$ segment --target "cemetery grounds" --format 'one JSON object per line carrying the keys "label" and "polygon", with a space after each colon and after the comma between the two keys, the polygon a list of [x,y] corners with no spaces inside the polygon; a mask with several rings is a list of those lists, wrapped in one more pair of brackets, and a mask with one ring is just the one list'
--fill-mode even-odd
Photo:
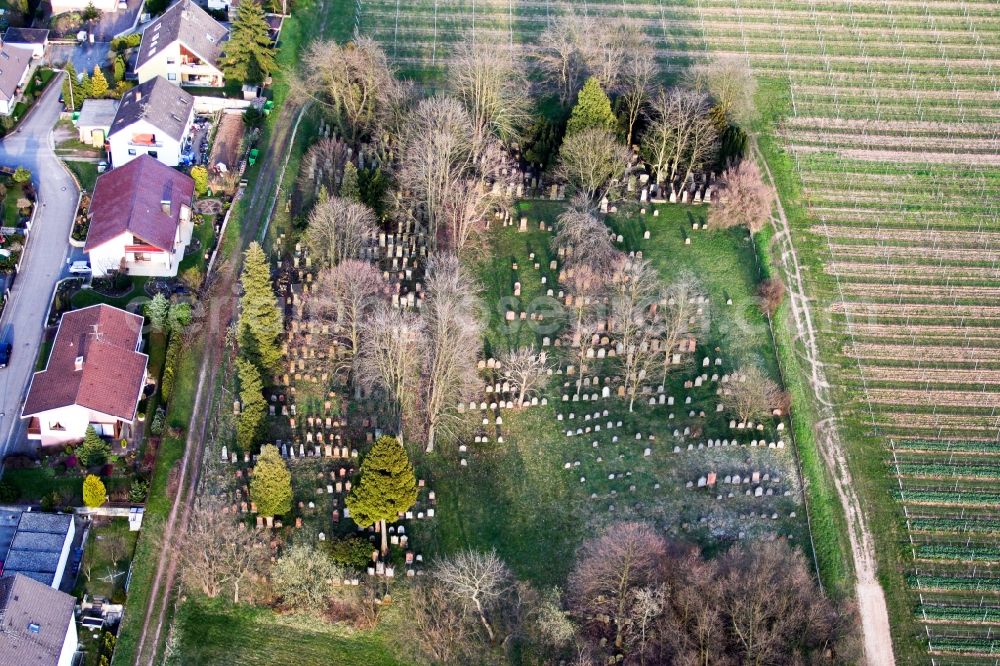
{"label": "cemetery grounds", "polygon": [[[1000,283],[996,245],[1000,180],[1000,109],[996,67],[1000,53],[1000,19],[994,3],[984,1],[866,0],[847,2],[793,2],[789,0],[588,1],[572,3],[578,13],[626,17],[646,30],[667,73],[716,54],[746,58],[759,79],[760,149],[771,170],[791,226],[793,244],[818,327],[819,359],[795,349],[800,364],[822,363],[855,488],[864,507],[890,615],[896,658],[903,663],[992,664],[1000,646],[995,632],[1000,610],[999,495],[995,486],[1000,467],[996,340]],[[404,72],[423,77],[437,77],[447,65],[449,45],[470,29],[528,46],[561,6],[547,0],[426,0],[416,3],[364,0],[360,17],[361,30],[379,39]]]}

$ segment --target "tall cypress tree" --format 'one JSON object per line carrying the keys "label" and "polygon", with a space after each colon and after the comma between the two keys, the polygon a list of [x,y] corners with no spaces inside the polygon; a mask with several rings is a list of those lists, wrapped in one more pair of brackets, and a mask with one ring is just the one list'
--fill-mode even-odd
{"label": "tall cypress tree", "polygon": [[281,457],[276,446],[272,445],[264,445],[261,449],[250,483],[250,498],[255,502],[258,513],[263,516],[271,516],[282,515],[291,511],[292,501],[291,475],[285,462]]}
{"label": "tall cypress tree", "polygon": [[241,411],[237,423],[237,441],[243,451],[248,452],[252,450],[263,429],[267,411],[266,402],[263,396],[263,385],[257,368],[249,361],[242,359],[238,359],[237,364],[240,386]]}
{"label": "tall cypress tree", "polygon": [[263,9],[257,2],[240,2],[237,15],[232,25],[229,38],[225,45],[225,52],[221,62],[226,77],[248,83],[261,84],[270,73],[277,68],[275,50],[272,45],[269,29]]}
{"label": "tall cypress tree", "polygon": [[268,261],[260,245],[254,241],[245,252],[244,264],[241,275],[241,283],[244,293],[240,300],[240,311],[239,328],[241,349],[245,357],[249,359],[265,374],[275,371],[281,358],[279,339],[283,331],[283,322],[272,286]]}
{"label": "tall cypress tree", "polygon": [[99,65],[95,65],[90,81],[91,83],[91,96],[95,98],[101,98],[106,97],[109,91],[109,85],[105,76]]}
{"label": "tall cypress tree", "polygon": [[352,489],[346,500],[352,518],[359,527],[367,527],[379,522],[382,540],[381,551],[384,555],[388,550],[386,524],[388,520],[395,520],[399,514],[409,510],[416,501],[418,492],[414,471],[404,448],[396,438],[384,435],[378,439],[361,464],[359,482]]}
{"label": "tall cypress tree", "polygon": [[615,132],[617,128],[617,119],[612,110],[610,99],[601,86],[599,81],[594,77],[590,77],[579,92],[577,102],[572,111],[567,126],[566,134],[571,135],[587,129],[595,128],[604,129]]}

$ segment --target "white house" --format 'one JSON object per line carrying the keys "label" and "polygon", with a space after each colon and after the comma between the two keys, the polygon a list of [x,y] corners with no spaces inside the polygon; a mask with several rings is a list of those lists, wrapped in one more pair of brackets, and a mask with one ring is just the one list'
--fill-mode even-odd
{"label": "white house", "polygon": [[185,91],[170,84],[160,76],[134,87],[122,97],[111,125],[108,139],[112,165],[120,168],[139,155],[146,154],[169,166],[177,166],[180,160],[184,144],[189,135],[194,116],[193,97]]}
{"label": "white house", "polygon": [[0,580],[0,663],[40,666],[72,666],[78,643],[75,618],[75,598],[23,575],[5,575]]}
{"label": "white house", "polygon": [[42,59],[45,55],[49,42],[49,30],[45,29],[9,27],[3,35],[3,43],[31,49],[33,59],[38,60]]}
{"label": "white house", "polygon": [[31,71],[31,65],[33,51],[31,47],[8,44],[3,44],[0,48],[0,115],[11,115],[18,101],[20,100]]}
{"label": "white house", "polygon": [[190,0],[179,0],[144,30],[135,67],[135,72],[140,83],[151,80],[159,76],[176,85],[220,87],[224,85],[224,77],[220,64],[224,41],[228,38],[229,31],[214,19],[202,8]]}
{"label": "white house", "polygon": [[195,183],[189,176],[162,164],[147,154],[100,176],[97,180],[89,210],[91,219],[85,246],[94,276],[101,277],[111,272],[123,270],[131,275],[164,277],[175,276],[193,233],[192,203]]}
{"label": "white house", "polygon": [[147,355],[139,352],[143,317],[103,304],[63,313],[45,370],[34,373],[22,411],[22,418],[29,419],[28,438],[40,442],[43,446],[64,444],[82,440],[89,424],[100,434],[116,438],[129,437],[146,381]]}

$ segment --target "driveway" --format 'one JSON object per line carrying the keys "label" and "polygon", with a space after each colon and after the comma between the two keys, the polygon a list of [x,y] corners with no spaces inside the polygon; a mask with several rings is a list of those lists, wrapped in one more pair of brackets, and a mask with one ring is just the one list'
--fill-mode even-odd
{"label": "driveway", "polygon": [[78,73],[92,73],[95,65],[103,66],[108,59],[110,44],[106,42],[96,42],[92,44],[88,42],[80,45],[72,44],[54,44],[49,46],[49,59],[55,66],[62,66],[67,62],[71,62]]}
{"label": "driveway", "polygon": [[79,194],[75,183],[53,151],[51,131],[60,115],[61,72],[33,108],[18,130],[0,140],[0,165],[26,167],[32,171],[38,192],[38,209],[29,238],[21,271],[14,284],[10,300],[0,320],[0,330],[13,329],[13,350],[10,365],[0,371],[0,456],[23,449],[26,425],[19,418],[22,401],[33,373],[48,308],[55,284],[64,273],[70,232]]}

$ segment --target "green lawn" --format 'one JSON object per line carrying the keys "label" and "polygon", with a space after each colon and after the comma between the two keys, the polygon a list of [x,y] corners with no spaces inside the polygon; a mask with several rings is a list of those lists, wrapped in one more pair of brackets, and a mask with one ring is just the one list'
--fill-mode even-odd
{"label": "green lawn", "polygon": [[114,519],[98,518],[93,524],[88,535],[81,567],[81,571],[74,594],[80,598],[85,593],[91,596],[102,596],[109,599],[124,592],[125,573],[128,569],[139,533],[129,531],[129,523],[127,518],[118,518]]}
{"label": "green lawn", "polygon": [[[5,469],[3,479],[17,489],[20,500],[35,502],[54,492],[59,496],[61,503],[67,506],[82,506],[82,487],[83,477],[76,473],[69,475],[58,475],[54,469],[45,466],[22,469]],[[130,482],[127,477],[103,478],[109,494],[113,491],[127,488]]]}
{"label": "green lawn", "polygon": [[5,178],[6,193],[3,199],[3,226],[10,227],[17,227],[20,215],[17,206],[18,200],[23,197],[23,185],[15,182],[9,178]]}
{"label": "green lawn", "polygon": [[133,277],[132,281],[133,285],[132,290],[122,296],[110,297],[102,294],[94,289],[81,289],[74,294],[71,301],[74,309],[78,309],[102,303],[123,309],[130,303],[137,299],[142,300],[147,299],[144,287],[149,278],[145,277]]}
{"label": "green lawn", "polygon": [[193,267],[199,269],[204,275],[207,265],[207,261],[205,258],[205,254],[213,244],[215,233],[213,220],[209,219],[201,222],[194,227],[193,238],[197,238],[200,242],[200,250],[192,253],[184,257],[181,262],[178,269],[178,275],[182,275],[187,270]]}
{"label": "green lawn", "polygon": [[354,632],[306,617],[280,615],[268,609],[232,605],[190,596],[180,607],[175,618],[178,649],[165,660],[167,665],[202,666],[225,664],[233,666],[393,666],[411,663],[399,659],[397,650],[390,645],[390,629],[384,626],[373,632]]}
{"label": "green lawn", "polygon": [[73,160],[68,159],[63,161],[76,177],[83,189],[92,193],[94,190],[95,184],[98,177],[97,164],[92,162]]}

